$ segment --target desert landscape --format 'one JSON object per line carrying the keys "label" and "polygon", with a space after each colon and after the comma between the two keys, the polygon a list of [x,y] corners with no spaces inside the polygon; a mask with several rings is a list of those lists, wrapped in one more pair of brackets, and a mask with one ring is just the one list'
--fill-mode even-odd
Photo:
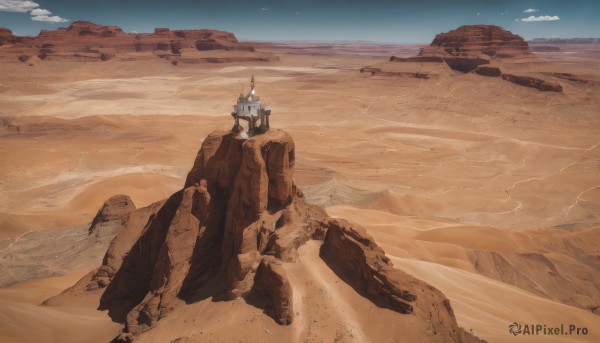
{"label": "desert landscape", "polygon": [[[0,29],[0,341],[14,342],[358,342],[592,342],[600,340],[600,47],[599,41],[526,40],[492,24],[450,27],[426,45],[347,43],[240,43],[233,33],[213,30],[172,30],[161,28],[146,34],[127,33],[117,27],[79,21],[66,28],[20,38]],[[271,107],[270,130],[245,138],[231,133],[233,104],[250,90],[250,77],[255,76],[257,93]],[[586,335],[513,335],[508,328],[512,323],[586,327]]]}

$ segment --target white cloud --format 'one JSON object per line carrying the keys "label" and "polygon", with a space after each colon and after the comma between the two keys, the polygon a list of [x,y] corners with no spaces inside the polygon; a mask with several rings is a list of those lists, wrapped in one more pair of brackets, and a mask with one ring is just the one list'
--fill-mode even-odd
{"label": "white cloud", "polygon": [[44,9],[36,8],[38,9],[34,9],[29,13],[33,16],[47,16],[53,14],[49,11]]}
{"label": "white cloud", "polygon": [[525,22],[533,22],[552,21],[557,21],[561,19],[557,16],[551,16],[545,15],[543,16],[530,16],[526,18],[521,19],[520,21]]}
{"label": "white cloud", "polygon": [[482,14],[479,12],[477,12],[476,15],[479,16]]}
{"label": "white cloud", "polygon": [[539,10],[530,8],[531,9],[524,10],[523,13],[532,13],[539,12]]}
{"label": "white cloud", "polygon": [[33,16],[32,15],[31,20],[36,21],[54,23],[60,23],[67,22],[70,20],[56,16],[51,16],[43,15],[39,15],[37,16]]}
{"label": "white cloud", "polygon": [[30,11],[41,6],[37,3],[32,1],[14,0],[0,0],[0,11],[9,12],[14,12],[25,13]]}
{"label": "white cloud", "polygon": [[25,0],[0,0],[0,11],[8,12],[29,13],[31,16],[31,20],[35,21],[53,23],[59,23],[68,22],[69,20],[56,15],[52,15],[52,12],[48,10],[40,8],[39,4],[33,1]]}
{"label": "white cloud", "polygon": [[260,9],[265,12],[267,11],[270,11],[270,7],[264,7]]}

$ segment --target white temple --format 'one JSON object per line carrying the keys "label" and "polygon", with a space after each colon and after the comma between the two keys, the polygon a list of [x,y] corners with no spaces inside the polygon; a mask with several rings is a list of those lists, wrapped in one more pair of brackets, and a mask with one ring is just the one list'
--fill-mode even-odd
{"label": "white temple", "polygon": [[271,113],[270,107],[268,105],[261,103],[260,98],[256,93],[254,76],[252,74],[251,83],[251,89],[247,95],[241,94],[238,99],[236,105],[233,106],[235,111],[230,114],[234,117],[235,122],[232,131],[237,132],[243,132],[244,128],[240,125],[239,120],[242,119],[248,121],[248,133],[259,133],[266,132],[269,128],[269,117]]}

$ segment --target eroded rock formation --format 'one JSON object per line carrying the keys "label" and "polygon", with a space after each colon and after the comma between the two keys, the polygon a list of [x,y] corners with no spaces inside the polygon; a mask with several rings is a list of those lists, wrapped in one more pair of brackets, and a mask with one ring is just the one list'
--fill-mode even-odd
{"label": "eroded rock formation", "polygon": [[478,74],[478,75],[494,77],[499,77],[503,74],[502,73],[499,67],[482,66],[478,66],[474,71],[474,73]]}
{"label": "eroded rock formation", "polygon": [[90,280],[85,282],[84,288],[91,291],[106,288],[121,267],[124,258],[129,252],[139,237],[142,231],[150,220],[155,217],[157,212],[163,205],[165,201],[161,201],[148,206],[128,213],[124,218],[120,230],[117,231],[115,237],[111,242],[103,258],[102,265],[90,276]]}
{"label": "eroded rock formation", "polygon": [[[519,85],[535,88],[541,91],[563,92],[563,88],[560,84],[549,82],[538,78],[508,74],[503,74],[500,68],[511,62],[529,62],[538,60],[526,41],[521,37],[495,25],[464,25],[454,30],[436,35],[431,44],[420,51],[418,56],[406,57],[391,56],[390,62],[402,62],[408,65],[418,63],[422,64],[427,63],[444,63],[454,70],[466,73],[472,72],[481,76],[499,77]],[[373,75],[395,75],[395,73],[374,67],[364,67],[360,72],[369,72]],[[420,77],[420,73],[414,73],[415,77]]]}
{"label": "eroded rock formation", "polygon": [[[71,61],[108,61],[115,57],[125,60],[161,57],[170,61],[175,61],[179,62],[182,55],[189,56],[186,62],[191,63],[208,62],[206,58],[211,58],[216,62],[237,62],[238,58],[244,61],[267,61],[276,60],[276,57],[268,54],[258,54],[253,46],[246,43],[240,43],[232,33],[223,31],[205,29],[197,30],[170,30],[166,28],[158,28],[152,33],[127,33],[117,26],[108,26],[95,24],[87,21],[75,21],[68,27],[55,30],[42,30],[37,37],[14,37],[10,31],[5,29],[0,29],[0,45],[7,44],[15,44],[11,49],[5,50],[5,54],[14,53],[15,57],[20,55],[35,56],[44,61],[60,60]],[[246,52],[246,55],[216,56],[195,56],[194,53],[210,50]]]}
{"label": "eroded rock formation", "polygon": [[480,340],[468,333],[457,325],[453,310],[448,299],[438,290],[432,286],[400,270],[394,268],[392,262],[385,256],[385,252],[379,247],[365,229],[355,224],[349,223],[343,220],[330,220],[324,243],[321,248],[321,255],[330,266],[359,292],[381,307],[388,308],[400,313],[415,315],[427,324],[438,340],[446,342],[479,342]]}
{"label": "eroded rock formation", "polygon": [[407,77],[417,78],[422,79],[426,79],[430,78],[430,74],[426,72],[396,72],[383,70],[380,68],[369,67],[365,67],[360,69],[360,73],[369,73],[373,76],[374,75],[388,76]]}
{"label": "eroded rock formation", "polygon": [[0,46],[4,45],[13,44],[15,40],[15,38],[12,33],[12,31],[3,27],[0,27]]}
{"label": "eroded rock formation", "polygon": [[552,83],[544,80],[532,77],[515,75],[511,74],[502,74],[502,78],[507,81],[523,86],[535,88],[541,91],[545,91],[562,92],[563,90],[562,86],[556,83]]}
{"label": "eroded rock formation", "polygon": [[[285,264],[302,263],[297,249],[311,239],[322,240],[321,256],[335,272],[345,274],[342,278],[375,304],[415,318],[437,341],[476,342],[476,338],[458,327],[448,300],[438,290],[394,268],[391,262],[364,229],[341,220],[331,220],[322,208],[306,203],[301,192],[294,183],[295,146],[291,137],[282,130],[270,130],[266,133],[246,139],[227,131],[216,131],[205,139],[186,180],[185,187],[165,201],[151,206],[146,226],[125,225],[112,242],[100,268],[83,279],[71,292],[81,289],[88,291],[103,290],[99,308],[108,310],[111,317],[125,325],[119,340],[130,341],[155,325],[177,307],[211,297],[218,300],[245,298],[248,303],[261,308],[282,326],[294,321],[294,290],[286,272]],[[104,209],[99,212],[101,218],[110,217],[112,212]],[[110,203],[123,203],[125,199],[117,196]]]}
{"label": "eroded rock formation", "polygon": [[454,30],[436,35],[431,44],[421,50],[418,56],[403,58],[392,56],[389,61],[406,62],[446,62],[452,69],[463,72],[470,72],[481,65],[489,64],[493,60],[498,60],[520,58],[535,58],[526,41],[521,37],[494,25],[464,25]]}
{"label": "eroded rock formation", "polygon": [[461,57],[478,56],[483,55],[496,58],[512,58],[522,56],[530,56],[531,52],[527,43],[523,38],[510,32],[498,26],[490,25],[465,25],[453,30],[436,35],[430,46],[423,49],[420,56],[448,56]]}
{"label": "eroded rock formation", "polygon": [[98,229],[96,228],[100,226],[104,223],[115,220],[122,220],[124,215],[135,210],[136,208],[133,202],[129,196],[120,194],[113,196],[104,202],[104,203],[94,218],[90,227],[90,233]]}
{"label": "eroded rock formation", "polygon": [[262,296],[266,298],[266,302],[265,306],[272,317],[280,324],[287,325],[292,323],[294,313],[293,310],[293,292],[288,280],[286,273],[280,262],[276,258],[269,256],[265,256],[261,261],[257,270],[252,290],[258,297]]}

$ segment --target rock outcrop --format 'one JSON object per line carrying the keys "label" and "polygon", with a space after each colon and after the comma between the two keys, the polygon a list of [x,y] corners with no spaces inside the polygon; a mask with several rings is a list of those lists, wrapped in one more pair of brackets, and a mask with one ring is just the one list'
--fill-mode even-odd
{"label": "rock outcrop", "polygon": [[[97,267],[101,262],[104,266],[90,275],[91,280],[82,281],[81,289],[93,290],[105,287],[119,267],[122,256],[128,252],[133,242],[127,245],[133,235],[135,240],[153,212],[157,211],[157,203],[137,210],[130,197],[123,195],[118,195],[112,197],[104,202],[91,224],[83,225],[59,231],[53,230],[32,231],[12,243],[10,247],[0,252],[0,264],[2,268],[0,275],[0,288],[15,282],[62,275],[73,270],[89,269]],[[119,239],[112,239],[117,235]]]}
{"label": "rock outcrop", "polygon": [[[127,33],[117,26],[98,25],[87,21],[75,21],[69,27],[56,30],[42,30],[37,37],[13,37],[11,31],[0,29],[0,45],[9,43],[15,45],[11,49],[5,50],[6,55],[14,52],[15,56],[22,55],[35,56],[44,61],[60,60],[69,61],[83,61],[87,62],[100,61],[105,62],[117,57],[124,60],[159,57],[171,61],[179,62],[182,55],[189,56],[186,62],[191,63],[205,63],[207,57],[220,62],[229,62],[236,58],[241,58],[245,61],[266,61],[277,60],[275,56],[257,52],[253,45],[245,43],[240,43],[232,33],[223,31],[205,29],[199,30],[170,30],[166,28],[158,28],[152,33]],[[210,51],[218,50],[219,54],[195,56],[195,53]],[[223,55],[223,51],[239,54],[234,56]],[[230,59],[221,61],[220,57]]]}
{"label": "rock outcrop", "polygon": [[360,69],[360,73],[370,73],[372,76],[377,75],[386,76],[409,77],[422,79],[426,79],[430,78],[430,74],[426,72],[395,72],[383,70],[380,68],[369,67],[365,67]]}
{"label": "rock outcrop", "polygon": [[286,325],[291,324],[293,319],[293,306],[292,289],[290,285],[285,271],[280,262],[276,259],[270,256],[265,256],[260,263],[257,269],[254,284],[252,290],[257,296],[261,296],[266,298],[266,302],[265,306],[267,311],[279,324]]}
{"label": "rock outcrop", "polygon": [[576,75],[571,73],[567,73],[547,72],[542,72],[542,74],[569,81],[581,84],[587,84],[596,85],[600,84],[600,79],[593,79],[585,77],[580,75]]}
{"label": "rock outcrop", "polygon": [[161,201],[143,208],[130,212],[125,216],[120,230],[116,232],[115,238],[111,241],[103,258],[102,265],[91,275],[90,280],[86,281],[84,287],[90,291],[106,288],[121,267],[124,258],[129,252],[139,237],[141,232],[162,206],[165,201]]}
{"label": "rock outcrop", "polygon": [[322,208],[308,204],[294,182],[295,147],[292,138],[284,131],[272,129],[263,134],[245,138],[227,131],[216,131],[205,139],[185,182],[184,188],[162,203],[156,204],[145,226],[127,227],[119,232],[111,243],[102,265],[96,272],[80,281],[79,288],[87,291],[104,290],[100,302],[100,309],[107,309],[113,320],[124,323],[124,329],[118,340],[130,341],[156,325],[175,308],[211,297],[220,300],[245,298],[248,304],[261,308],[279,324],[288,325],[294,321],[294,291],[286,270],[286,264],[302,263],[297,249],[312,239],[325,241],[321,249],[323,258],[334,271],[346,270],[350,276],[344,279],[375,304],[403,314],[417,315],[420,324],[435,335],[437,341],[476,342],[476,338],[459,328],[448,301],[438,290],[395,269],[383,251],[363,229],[343,221],[330,219]]}
{"label": "rock outcrop", "polygon": [[[536,60],[536,56],[530,49],[528,44],[523,38],[508,31],[498,26],[490,25],[464,25],[454,30],[436,35],[431,44],[420,51],[418,56],[406,57],[391,56],[390,62],[402,62],[406,64],[417,63],[444,63],[454,70],[466,73],[472,72],[481,76],[499,77],[519,85],[535,88],[541,91],[547,91],[562,92],[562,85],[536,78],[502,73],[500,67],[510,62],[519,62]],[[379,68],[371,67],[364,67],[360,72],[369,72],[373,75],[393,74],[393,72],[383,71]],[[415,77],[428,78],[423,76],[419,73],[414,73]]]}
{"label": "rock outcrop", "polygon": [[535,38],[528,42],[533,45],[536,44],[595,44],[600,43],[600,38]]}
{"label": "rock outcrop", "polygon": [[400,270],[393,268],[393,264],[364,228],[347,222],[343,220],[331,220],[321,251],[322,258],[340,275],[346,275],[348,282],[359,292],[381,307],[388,308],[400,313],[415,315],[427,324],[429,330],[436,336],[435,340],[446,342],[480,342],[480,340],[458,326],[450,303],[443,293],[425,282],[416,279]]}
{"label": "rock outcrop", "polygon": [[530,56],[531,52],[527,43],[523,38],[510,32],[498,26],[490,25],[464,25],[454,30],[436,35],[430,46],[423,49],[420,56],[443,56],[466,57],[483,55],[496,58],[512,58],[522,56]]}
{"label": "rock outcrop", "polygon": [[124,215],[135,210],[136,208],[133,202],[129,196],[120,194],[113,196],[104,202],[104,203],[94,218],[90,227],[90,232],[94,232],[104,223],[111,221],[118,220],[122,220]]}
{"label": "rock outcrop", "polygon": [[542,45],[533,45],[532,44],[531,49],[533,52],[557,52],[561,51],[560,47],[556,46]]}
{"label": "rock outcrop", "polygon": [[502,73],[499,67],[482,66],[478,66],[474,71],[474,73],[478,74],[478,75],[494,77],[499,77],[503,74]]}
{"label": "rock outcrop", "polygon": [[478,66],[488,64],[494,60],[502,60],[520,58],[535,58],[526,41],[521,37],[494,25],[464,25],[454,30],[436,35],[431,44],[421,50],[418,56],[403,58],[392,56],[389,61],[404,62],[446,62],[452,69],[466,73],[475,70]]}
{"label": "rock outcrop", "polygon": [[0,27],[0,46],[11,44],[15,43],[15,38],[11,30],[7,29],[3,27]]}
{"label": "rock outcrop", "polygon": [[[416,300],[411,283],[411,277],[407,275],[396,275],[399,271],[394,270],[391,261],[386,257],[384,252],[366,232],[364,228],[357,225],[352,225],[342,220],[332,220],[329,226],[322,249],[324,256],[335,261],[342,268],[349,271],[358,284],[359,290],[381,307],[386,307],[398,312],[407,314],[413,312],[413,308],[410,303]],[[403,285],[400,283],[402,277],[410,280]]]}
{"label": "rock outcrop", "polygon": [[556,83],[552,83],[544,80],[532,77],[515,75],[511,74],[502,74],[502,78],[507,81],[523,86],[535,88],[541,91],[545,91],[562,92],[563,90],[562,86]]}

